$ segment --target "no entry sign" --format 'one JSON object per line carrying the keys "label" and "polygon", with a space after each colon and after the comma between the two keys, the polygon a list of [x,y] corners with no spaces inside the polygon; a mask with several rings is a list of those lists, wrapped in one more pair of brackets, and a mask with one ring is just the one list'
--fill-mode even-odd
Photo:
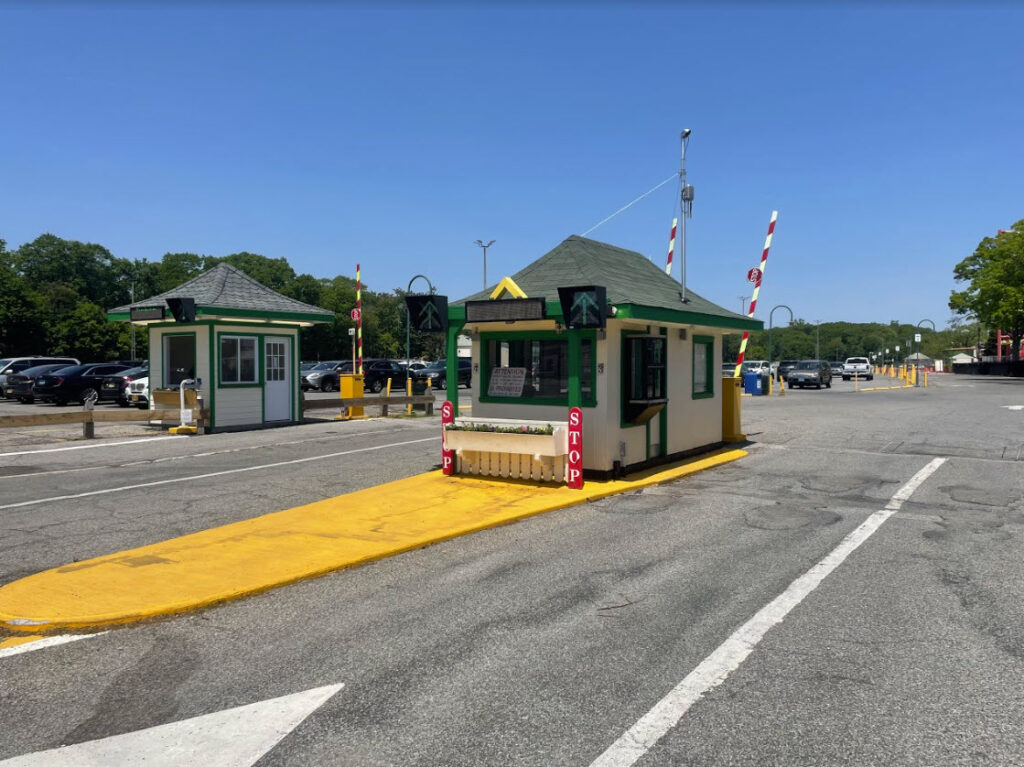
{"label": "no entry sign", "polygon": [[351,319],[354,321],[360,321],[361,311],[357,308],[353,308],[350,313]]}
{"label": "no entry sign", "polygon": [[747,278],[748,282],[753,283],[757,283],[761,279],[762,275],[762,271],[759,267],[754,267],[749,270],[747,274]]}

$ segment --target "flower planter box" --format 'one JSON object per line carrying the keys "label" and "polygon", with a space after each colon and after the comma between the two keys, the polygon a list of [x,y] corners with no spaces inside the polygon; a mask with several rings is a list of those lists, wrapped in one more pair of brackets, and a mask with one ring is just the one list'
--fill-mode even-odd
{"label": "flower planter box", "polygon": [[554,427],[553,434],[540,434],[444,429],[444,449],[456,451],[456,469],[459,473],[560,482],[565,481],[565,456],[568,452],[568,430],[566,422],[532,421],[505,419],[466,418],[455,420],[455,424],[470,423],[506,428],[526,427],[543,428],[549,425]]}
{"label": "flower planter box", "polygon": [[[153,404],[153,409],[180,409],[180,392],[176,388],[175,390],[155,390],[151,391],[151,401]],[[185,407],[194,409],[197,405],[197,394],[196,390],[190,389],[185,389]]]}

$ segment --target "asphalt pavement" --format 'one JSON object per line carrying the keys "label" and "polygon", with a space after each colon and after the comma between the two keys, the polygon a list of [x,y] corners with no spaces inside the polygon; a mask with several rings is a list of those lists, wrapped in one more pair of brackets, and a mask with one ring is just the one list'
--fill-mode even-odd
{"label": "asphalt pavement", "polygon": [[[269,765],[591,765],[750,621],[887,507],[892,514],[763,634],[717,684],[709,684],[659,738],[636,748],[638,765],[1024,765],[1020,708],[1024,695],[1024,567],[1020,556],[1024,535],[1024,381],[944,376],[927,389],[854,393],[851,384],[743,400],[748,458],[677,482],[543,515],[208,610],[14,655],[0,655],[0,760],[137,732],[332,685],[328,697],[257,756],[231,763]],[[400,445],[438,428],[422,420],[308,425],[289,429],[0,458],[0,530],[5,577],[207,526],[251,516],[427,470],[437,464],[437,442]],[[140,483],[157,471],[178,482],[59,501],[46,499]],[[938,466],[897,504],[900,489],[938,458]],[[44,755],[12,763],[56,764],[57,755]],[[359,445],[379,450],[334,456]]]}

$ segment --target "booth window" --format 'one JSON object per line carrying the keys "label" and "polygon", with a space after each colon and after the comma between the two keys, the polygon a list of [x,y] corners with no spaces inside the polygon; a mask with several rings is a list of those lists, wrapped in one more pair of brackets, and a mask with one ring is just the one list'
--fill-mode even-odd
{"label": "booth window", "polygon": [[[511,338],[498,335],[483,340],[485,377],[484,400],[525,400],[540,404],[567,404],[569,383],[568,340],[552,333],[550,337]],[[594,405],[594,337],[580,338],[580,382],[583,404]],[[498,369],[506,369],[503,374],[495,374]],[[501,386],[491,384],[500,380]]]}
{"label": "booth window", "polygon": [[639,425],[647,422],[667,404],[666,391],[666,348],[664,336],[640,335],[624,335],[624,389],[623,415],[625,422],[634,425]]}
{"label": "booth window", "polygon": [[258,384],[256,358],[256,338],[241,336],[220,336],[220,382],[226,384],[235,383]]}
{"label": "booth window", "polygon": [[692,395],[694,399],[714,397],[713,348],[713,338],[708,336],[694,336],[693,347],[693,384]]}
{"label": "booth window", "polygon": [[193,333],[181,335],[165,335],[163,339],[164,349],[164,385],[168,387],[178,387],[183,380],[195,378],[195,358],[196,340]]}

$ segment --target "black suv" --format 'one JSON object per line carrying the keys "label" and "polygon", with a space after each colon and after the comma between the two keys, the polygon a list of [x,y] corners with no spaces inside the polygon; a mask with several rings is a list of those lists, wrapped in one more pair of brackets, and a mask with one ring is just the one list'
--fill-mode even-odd
{"label": "black suv", "polygon": [[[432,387],[444,390],[447,386],[447,360],[443,359],[430,363],[426,368],[412,372],[413,380],[425,383],[429,380]],[[458,385],[471,386],[472,374],[472,364],[470,358],[458,358]]]}

